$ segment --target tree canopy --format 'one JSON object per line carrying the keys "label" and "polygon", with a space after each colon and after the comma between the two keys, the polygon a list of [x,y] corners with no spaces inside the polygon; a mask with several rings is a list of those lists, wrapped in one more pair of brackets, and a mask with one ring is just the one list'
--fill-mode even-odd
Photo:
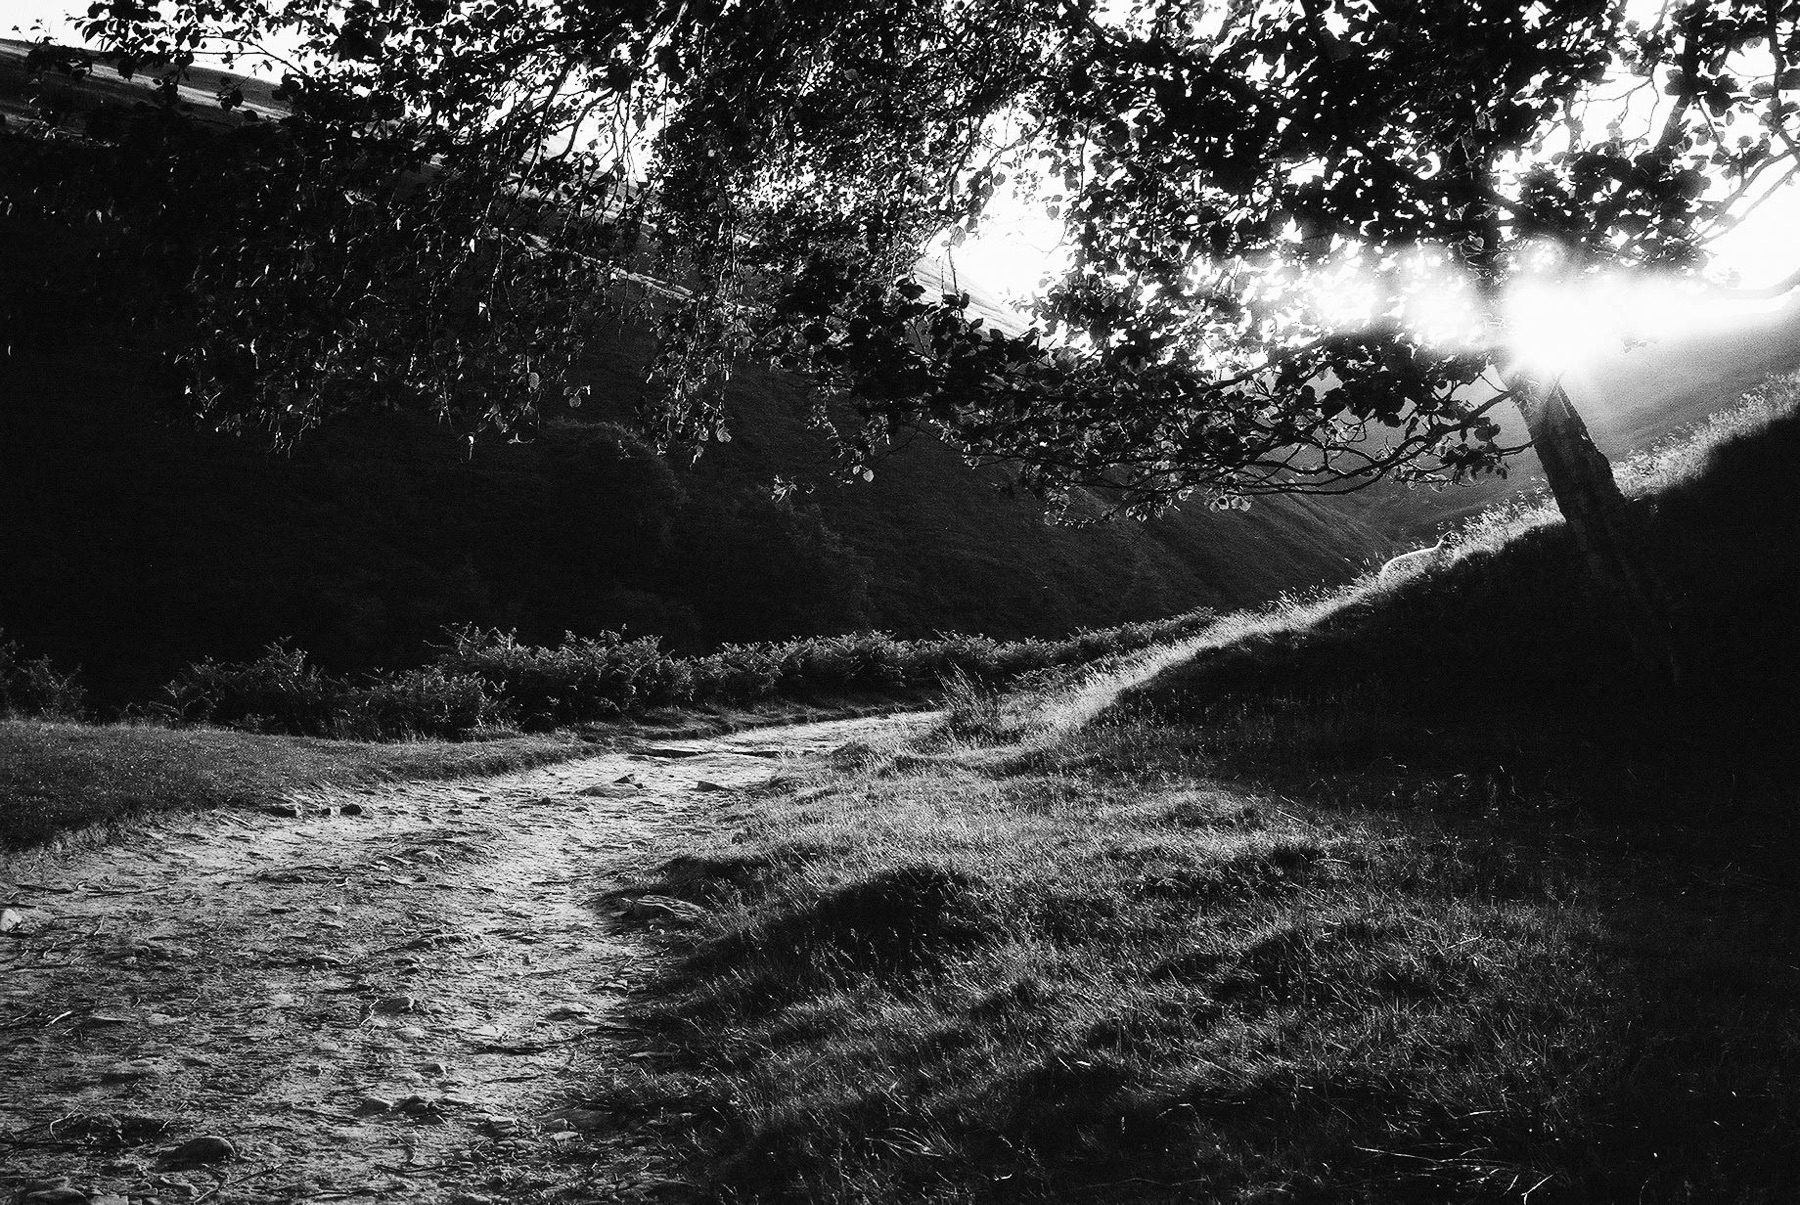
{"label": "tree canopy", "polygon": [[[175,83],[213,53],[228,67],[261,49],[282,58],[284,117],[197,142],[164,121],[139,121],[126,139],[175,165],[165,193],[111,202],[123,222],[177,224],[205,245],[184,293],[193,325],[183,367],[196,411],[227,427],[259,426],[287,439],[348,405],[429,405],[468,428],[516,431],[565,398],[580,345],[604,309],[653,313],[663,332],[644,426],[667,444],[727,437],[721,387],[735,363],[762,358],[812,379],[855,471],[901,426],[933,429],[975,459],[1009,463],[1047,498],[1087,485],[1142,513],[1199,490],[1226,504],[1264,491],[1340,491],[1387,475],[1447,480],[1500,470],[1508,453],[1492,408],[1543,390],[1534,376],[1507,371],[1508,288],[1531,275],[1567,280],[1622,270],[1691,274],[1705,266],[1708,241],[1794,175],[1800,3],[1700,0],[1644,7],[1601,0],[1218,0],[920,0],[827,6],[803,0],[124,1],[91,5],[82,31],[123,72]],[[984,327],[955,283],[921,282],[915,266],[933,238],[959,242],[1002,206],[1037,206],[1064,226],[1067,258],[1023,330]],[[218,104],[243,109],[243,91],[223,87]]]}

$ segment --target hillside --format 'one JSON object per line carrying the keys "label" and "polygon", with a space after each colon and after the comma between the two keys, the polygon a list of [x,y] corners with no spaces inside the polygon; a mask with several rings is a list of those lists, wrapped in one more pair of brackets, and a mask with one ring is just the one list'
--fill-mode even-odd
{"label": "hillside", "polygon": [[[479,445],[472,459],[452,433],[405,415],[341,420],[286,457],[184,429],[143,322],[145,302],[106,279],[103,246],[89,232],[0,224],[0,295],[11,312],[0,433],[0,553],[14,571],[0,578],[0,629],[63,664],[79,663],[103,703],[144,697],[181,665],[202,656],[246,658],[275,638],[290,638],[339,670],[417,661],[445,623],[515,626],[528,641],[617,628],[658,634],[683,651],[729,641],[874,627],[917,636],[948,628],[1017,637],[1250,602],[1323,578],[1341,578],[1390,548],[1391,538],[1325,504],[1282,500],[1247,515],[1200,512],[1149,524],[1074,531],[1047,526],[1029,501],[1006,495],[1003,475],[973,473],[932,440],[920,439],[883,461],[871,486],[836,486],[823,439],[800,421],[807,401],[792,383],[753,369],[741,373],[732,400],[735,439],[688,467],[661,463],[629,434],[644,348],[627,334],[599,332],[586,369],[595,393],[586,407],[550,416],[535,443]],[[34,98],[18,44],[0,48],[0,99],[16,118],[50,115],[62,128],[83,130],[134,94],[104,65],[77,81],[50,73]],[[777,473],[811,489],[782,503],[768,496]]]}
{"label": "hillside", "polygon": [[[851,488],[829,484],[825,452],[794,414],[792,387],[749,372],[735,397],[737,439],[686,468],[660,462],[610,419],[626,418],[633,374],[629,357],[607,349],[596,356],[595,379],[612,393],[547,429],[534,445],[480,445],[471,463],[446,431],[396,416],[341,421],[281,458],[253,444],[197,434],[159,418],[144,357],[44,338],[7,365],[7,403],[0,407],[0,548],[0,628],[63,664],[81,663],[103,700],[142,694],[200,655],[241,658],[284,636],[340,669],[413,661],[443,624],[465,621],[518,628],[531,641],[621,627],[664,635],[682,650],[733,640],[877,627],[912,636],[949,628],[1016,637],[1251,602],[1321,579],[1341,579],[1390,546],[1390,539],[1317,503],[1285,500],[1244,515],[1198,512],[1147,525],[1073,531],[1047,526],[1027,500],[1008,497],[941,448],[922,440],[881,464],[874,484]],[[821,483],[810,497],[777,504],[765,486],[776,472]]]}
{"label": "hillside", "polygon": [[[0,722],[4,836],[33,841],[86,815],[125,823],[13,859],[6,934],[19,982],[5,1072],[20,1087],[1,1190],[70,1183],[74,1192],[203,1195],[252,1176],[271,1199],[393,1190],[535,1203],[571,1199],[739,1201],[1291,1200],[1313,1202],[1765,1202],[1795,1197],[1800,951],[1793,840],[1795,500],[1781,473],[1800,448],[1800,385],[1787,381],[1640,468],[1634,503],[1681,598],[1677,634],[1691,670],[1681,691],[1648,690],[1579,586],[1566,529],[1542,511],[1491,516],[1436,570],[1224,618],[1192,639],[1011,696],[955,687],[945,713],[765,729],[722,740],[369,745],[144,727]],[[370,1154],[416,1139],[425,1155],[391,1180]],[[478,769],[514,771],[449,782],[388,782]]]}
{"label": "hillside", "polygon": [[1676,631],[1690,670],[1680,691],[1652,689],[1630,669],[1624,643],[1583,593],[1567,530],[1545,513],[1492,516],[1440,570],[1224,619],[1206,634],[1105,674],[1015,697],[963,691],[932,733],[865,740],[756,794],[725,834],[632,885],[680,919],[666,942],[676,956],[632,1017],[666,1052],[651,1068],[595,1074],[596,1106],[622,1117],[689,1119],[667,1149],[710,1200],[1503,1202],[1763,1202],[1794,1197],[1800,1162],[1782,1134],[1796,1118],[1796,959],[1793,754],[1800,651],[1792,629],[1796,504],[1779,471],[1800,449],[1800,387],[1790,381],[1643,469],[1635,503],[1681,601]]}
{"label": "hillside", "polygon": [[[682,651],[730,641],[875,627],[910,636],[954,629],[1014,637],[1264,601],[1284,591],[1347,580],[1365,566],[1435,536],[1437,528],[1532,483],[1528,463],[1509,480],[1438,492],[1383,488],[1340,499],[1264,499],[1246,514],[1190,508],[1154,522],[1075,531],[1046,526],[1028,500],[1008,496],[1003,474],[972,472],[931,439],[916,439],[881,464],[872,484],[834,485],[822,439],[800,421],[805,400],[792,382],[753,368],[739,373],[731,400],[734,439],[689,466],[659,462],[628,433],[643,351],[628,335],[600,332],[586,366],[593,402],[550,417],[533,444],[481,444],[471,460],[447,430],[401,415],[339,420],[286,457],[184,428],[136,318],[145,302],[88,273],[88,236],[0,222],[0,297],[12,311],[0,395],[0,628],[35,652],[82,667],[102,703],[142,697],[193,658],[247,658],[273,639],[290,638],[338,670],[415,662],[447,622],[515,627],[531,642],[621,627],[661,635]],[[1723,344],[1659,345],[1616,359],[1574,391],[1602,398],[1595,424],[1614,451],[1636,445],[1705,414],[1714,378],[1755,375],[1791,361],[1798,320],[1788,317]],[[75,129],[130,93],[103,66],[81,81],[53,79],[57,120]],[[0,46],[0,103],[27,112],[19,46]],[[810,484],[813,491],[776,503],[766,487],[776,474]],[[210,76],[190,99],[204,111]]]}
{"label": "hillside", "polygon": [[1468,528],[1445,562],[1405,577],[1226,622],[1119,704],[1183,723],[1205,718],[1216,757],[1278,776],[1291,764],[1330,774],[1348,799],[1368,786],[1393,790],[1395,775],[1415,786],[1455,774],[1466,791],[1491,802],[1545,795],[1613,817],[1766,807],[1785,825],[1794,799],[1789,763],[1800,742],[1794,683],[1800,680],[1800,645],[1792,622],[1794,582],[1800,581],[1800,517],[1783,468],[1800,450],[1800,381],[1788,376],[1763,386],[1744,404],[1634,466],[1631,504],[1646,528],[1645,545],[1672,597],[1671,634],[1682,669],[1675,689],[1645,680],[1622,629],[1588,591],[1569,532],[1547,507],[1496,514]]}

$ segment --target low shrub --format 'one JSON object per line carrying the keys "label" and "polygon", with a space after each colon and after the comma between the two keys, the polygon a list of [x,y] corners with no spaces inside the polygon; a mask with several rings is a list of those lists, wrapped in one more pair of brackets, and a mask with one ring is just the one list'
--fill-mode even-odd
{"label": "low shrub", "polygon": [[826,690],[880,692],[909,685],[909,664],[918,658],[911,642],[901,642],[884,632],[860,632],[842,635],[804,638],[781,645],[784,684],[799,692]]}
{"label": "low shrub", "polygon": [[510,718],[510,709],[487,689],[486,683],[476,676],[448,673],[437,665],[378,676],[358,694],[356,710],[349,723],[370,739],[391,739],[397,736],[460,737],[479,729],[504,726]]}
{"label": "low shrub", "polygon": [[925,643],[918,656],[919,669],[935,680],[946,682],[958,677],[987,680],[996,676],[1000,642],[983,635],[947,634]]}
{"label": "low shrub", "polygon": [[699,657],[674,657],[663,651],[659,639],[606,631],[589,638],[568,633],[558,645],[526,645],[513,632],[467,625],[446,630],[446,643],[426,668],[377,673],[361,684],[327,674],[308,664],[305,653],[276,643],[254,662],[200,662],[186,668],[165,688],[162,714],[179,720],[298,734],[383,739],[405,736],[463,736],[480,727],[508,724],[532,731],[606,721],[652,708],[704,704],[751,704],[778,697],[803,699],[837,695],[892,695],[923,688],[992,689],[1032,674],[1133,651],[1194,633],[1212,621],[1212,613],[1199,611],[1165,620],[1076,633],[1067,639],[1002,642],[980,635],[948,634],[925,640],[902,640],[882,631],[803,637],[785,642],[729,645]]}
{"label": "low shrub", "polygon": [[773,645],[728,645],[714,653],[692,659],[689,665],[692,702],[715,702],[748,703],[767,699],[777,694],[782,681],[784,658]]}
{"label": "low shrub", "polygon": [[356,700],[353,686],[307,663],[307,653],[275,641],[255,661],[224,663],[207,658],[183,668],[164,688],[161,709],[171,718],[190,723],[207,723],[259,731],[273,731],[316,736],[340,736]]}
{"label": "low shrub", "polygon": [[18,643],[0,638],[0,717],[66,719],[78,718],[84,713],[86,704],[85,691],[74,674],[58,672],[46,656],[26,660]]}
{"label": "low shrub", "polygon": [[165,688],[159,711],[165,718],[261,731],[346,739],[389,740],[407,737],[463,737],[478,729],[503,725],[511,714],[504,700],[491,693],[483,679],[436,666],[377,674],[362,685],[327,673],[307,663],[307,653],[276,642],[254,661],[227,664],[208,659],[187,666]]}
{"label": "low shrub", "polygon": [[478,679],[530,729],[608,720],[654,701],[674,701],[676,676],[654,638],[629,639],[610,631],[588,639],[569,634],[559,646],[536,646],[520,643],[514,633],[465,627],[450,630],[450,645],[433,664],[448,675]]}

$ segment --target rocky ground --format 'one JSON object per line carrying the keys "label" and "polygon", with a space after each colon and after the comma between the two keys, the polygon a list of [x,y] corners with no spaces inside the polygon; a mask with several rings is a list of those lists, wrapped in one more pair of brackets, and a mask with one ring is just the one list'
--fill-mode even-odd
{"label": "rocky ground", "polygon": [[655,948],[642,934],[674,906],[617,892],[636,873],[677,853],[689,835],[732,820],[734,793],[780,773],[782,758],[811,756],[905,720],[857,719],[655,745],[502,777],[304,794],[268,814],[214,811],[143,826],[116,846],[15,860],[0,877],[0,1201],[29,1205],[400,1200],[449,1203],[679,1199],[687,1188],[630,1127],[583,1104],[583,1083],[616,1060],[654,1060],[657,1049],[618,1018],[618,1004],[654,970]]}

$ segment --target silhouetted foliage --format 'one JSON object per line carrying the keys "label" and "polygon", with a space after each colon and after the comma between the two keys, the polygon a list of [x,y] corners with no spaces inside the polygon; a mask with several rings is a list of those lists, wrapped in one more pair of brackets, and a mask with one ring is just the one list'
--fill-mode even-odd
{"label": "silhouetted foliage", "polygon": [[[205,46],[237,50],[273,35],[297,44],[293,71],[258,101],[283,121],[247,121],[203,144],[173,132],[172,105],[134,121],[127,139],[142,189],[109,207],[127,225],[209,232],[187,294],[196,337],[185,358],[197,410],[227,426],[258,424],[286,439],[344,406],[424,404],[472,429],[527,430],[558,399],[594,303],[644,305],[666,324],[646,425],[663,444],[722,436],[718,386],[745,355],[795,368],[857,399],[842,447],[859,472],[897,425],[931,425],[978,457],[1013,463],[1046,495],[1089,484],[1142,511],[1201,488],[1225,499],[1272,490],[1345,488],[1384,474],[1456,478],[1496,469],[1505,453],[1485,401],[1466,397],[1505,343],[1496,297],[1545,248],[1568,279],[1627,265],[1689,270],[1771,169],[1787,162],[1800,7],[1692,1],[1640,24],[1602,0],[1529,6],[1473,0],[1400,8],[1361,0],[1273,0],[1203,9],[1175,3],[1024,0],[886,5],[555,3],[207,3],[95,5],[83,28],[119,68],[172,94]],[[1024,335],[983,329],[955,289],[939,297],[911,278],[920,247],[946,228],[957,242],[1008,189],[1044,204],[1065,223],[1072,257]],[[1421,274],[1449,274],[1474,294],[1467,337],[1429,340],[1408,324]],[[1346,326],[1306,283],[1353,271],[1375,282],[1366,315]],[[218,104],[231,116],[258,106],[221,76]],[[1530,404],[1539,385],[1516,380],[1502,390]],[[1598,98],[1625,89],[1650,115]]]}
{"label": "silhouetted foliage", "polygon": [[[224,429],[262,428],[284,443],[346,408],[423,407],[470,433],[528,434],[573,393],[576,353],[603,311],[654,316],[663,334],[639,422],[660,449],[728,438],[722,386],[750,358],[800,373],[849,403],[811,407],[857,477],[901,428],[933,429],[975,461],[1004,464],[1054,506],[1086,487],[1124,513],[1147,514],[1201,490],[1222,506],[1268,492],[1344,492],[1378,479],[1465,480],[1504,467],[1495,406],[1515,404],[1589,568],[1644,666],[1675,677],[1666,586],[1649,573],[1610,469],[1560,384],[1511,359],[1506,295],[1542,274],[1566,285],[1616,271],[1694,272],[1712,240],[1792,173],[1800,4],[1687,0],[1642,23],[1608,0],[1521,5],[1488,0],[1397,6],[1365,0],[1266,0],[1204,8],[1164,0],[994,0],[822,6],[790,0],[674,4],[415,0],[393,5],[186,0],[169,7],[98,3],[82,27],[123,75],[153,73],[162,105],[125,123],[117,154],[34,175],[29,191],[50,210],[108,219],[185,286],[175,311],[190,409]],[[965,292],[915,280],[920,251],[943,232],[957,245],[1004,193],[1042,203],[1063,222],[1070,254],[1022,334],[985,327]],[[275,36],[297,45],[282,83],[252,105],[246,84],[215,77],[227,130],[200,138],[175,117],[201,47],[235,52]],[[44,47],[42,69],[88,70],[82,56]]]}

